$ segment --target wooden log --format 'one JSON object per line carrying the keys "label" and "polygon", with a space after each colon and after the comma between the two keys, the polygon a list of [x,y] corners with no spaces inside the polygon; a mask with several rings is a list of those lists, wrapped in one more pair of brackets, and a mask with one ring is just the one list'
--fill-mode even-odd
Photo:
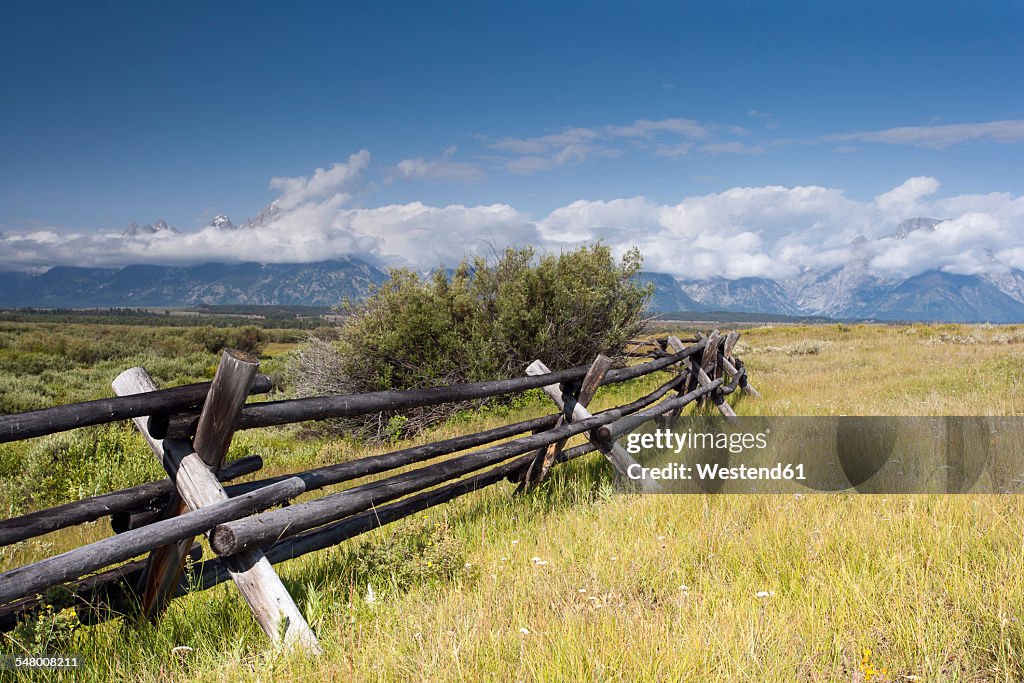
{"label": "wooden log", "polygon": [[147,509],[139,511],[129,511],[121,512],[111,516],[110,521],[111,528],[117,535],[126,531],[143,527],[165,518],[165,509]]}
{"label": "wooden log", "polygon": [[[656,418],[659,428],[670,429],[675,423],[685,406],[679,406]],[[688,369],[684,369],[680,374],[680,384],[676,394],[680,396],[686,394],[691,387],[696,386],[696,381],[691,381],[692,377]]]}
{"label": "wooden log", "polygon": [[[19,622],[48,604],[60,609],[71,607],[76,609],[80,621],[85,624],[96,624],[116,616],[123,616],[135,611],[138,599],[134,587],[144,568],[145,560],[141,559],[125,563],[118,566],[63,585],[57,592],[51,589],[46,597],[37,594],[0,606],[0,633],[15,629]],[[197,567],[201,567],[203,548],[198,544],[193,544],[188,557]],[[183,595],[191,583],[202,575],[198,572],[182,582],[180,588]]]}
{"label": "wooden log", "polygon": [[[707,374],[702,365],[702,361],[698,361],[691,356],[691,370],[690,375],[696,378],[698,384],[703,387],[709,386],[713,381]],[[723,398],[712,393],[709,394],[720,412],[728,421],[736,421],[738,418],[732,408]],[[682,343],[677,337],[669,337],[669,347],[675,349],[684,347]]]}
{"label": "wooden log", "polygon": [[[364,532],[498,482],[505,478],[517,476],[517,471],[527,468],[534,459],[532,453],[489,470],[353,516],[279,540],[270,540],[263,548],[268,560],[275,564],[335,545]],[[183,594],[189,589],[203,590],[230,579],[222,558],[213,558],[201,564],[197,577],[192,582],[179,584],[178,594]],[[652,408],[623,417],[608,425],[615,438],[634,429],[667,409],[663,403]],[[597,450],[590,442],[561,451],[558,457],[558,463],[567,462]],[[691,395],[665,401],[670,408],[679,403],[691,402],[710,390],[698,387]],[[655,400],[678,384],[678,377],[652,394]],[[713,388],[718,386],[720,380],[713,383]]]}
{"label": "wooden log", "polygon": [[[587,437],[599,449],[622,476],[628,478],[628,467],[638,464],[634,458],[612,439],[610,431],[606,429],[602,432],[587,433]],[[592,418],[591,412],[577,402],[571,408],[567,405],[558,385],[547,385],[543,389],[559,409],[572,416],[573,421],[585,421]],[[541,360],[535,360],[527,369],[527,373],[536,376],[542,376],[550,372]],[[657,487],[656,482],[640,482],[645,490],[655,491]]]}
{"label": "wooden log", "polygon": [[[363,533],[437,505],[497,483],[504,479],[521,477],[520,473],[533,463],[535,456],[531,453],[477,474],[334,522],[281,539],[271,541],[274,545],[263,547],[268,559],[275,564],[330,547]],[[632,431],[644,423],[653,419],[661,412],[696,400],[719,385],[722,380],[716,380],[710,389],[701,387],[689,394],[666,401],[668,408],[661,404],[653,408],[629,415],[609,424],[613,439]],[[204,590],[228,579],[219,558],[203,563],[199,584]],[[564,463],[598,450],[594,444],[588,442],[562,451],[557,458],[557,463]],[[679,380],[674,380],[669,388],[673,388]]]}
{"label": "wooden log", "polygon": [[[365,531],[423,509],[420,505],[427,500],[431,503],[427,507],[478,489],[509,476],[529,465],[533,458],[532,454],[475,476],[455,482],[448,487],[436,489],[318,528],[286,538],[264,549],[269,561],[276,563],[331,546]],[[70,588],[78,604],[83,622],[94,623],[125,612],[135,598],[134,593],[126,587],[134,586],[145,561],[140,560],[85,579]],[[221,558],[214,558],[198,566],[199,572],[195,579],[180,582],[175,594],[182,595],[190,589],[205,589],[231,578]],[[9,630],[17,624],[18,615],[26,613],[39,606],[38,596],[0,607],[0,631]],[[651,409],[621,418],[608,426],[615,438],[666,409],[663,404]],[[566,462],[597,450],[593,444],[588,443],[561,451],[557,462]],[[680,382],[678,378],[651,393],[654,401]],[[708,389],[698,388],[694,394],[681,400],[692,401]],[[527,432],[530,421],[521,424]],[[554,424],[555,416],[548,416],[550,424]],[[199,549],[194,545],[193,554]]]}
{"label": "wooden log", "polygon": [[[215,476],[227,451],[234,433],[233,426],[259,365],[258,360],[247,354],[226,350],[221,357],[218,368],[202,410],[195,449],[189,442],[168,440],[163,443],[163,451],[153,450],[175,484],[179,498],[168,501],[168,515],[181,514],[189,508],[196,509],[228,498]],[[146,618],[152,618],[163,611],[182,572],[188,546],[193,542],[189,539],[154,550],[140,585],[143,613]],[[156,386],[145,371],[131,373],[139,387]],[[139,420],[136,425],[145,435],[149,422],[144,426]],[[200,447],[204,455],[198,455]]]}
{"label": "wooden log", "polygon": [[[87,426],[112,422],[155,414],[181,412],[201,407],[210,388],[210,383],[201,383],[172,388],[141,396],[107,398],[32,411],[0,416],[0,443],[36,437]],[[268,377],[261,375],[253,382],[252,393],[268,393],[272,385]]]}
{"label": "wooden log", "polygon": [[[225,487],[225,491],[230,498],[294,476],[304,480],[308,493],[328,486],[380,473],[515,436],[523,433],[544,431],[554,426],[558,415],[549,415],[476,433],[469,434],[427,444],[313,469],[297,473],[261,479]],[[156,505],[167,499],[157,500]]]}
{"label": "wooden log", "polygon": [[0,604],[4,604],[80,577],[101,568],[133,558],[156,547],[194,536],[209,530],[218,524],[247,516],[294,498],[304,491],[304,484],[299,479],[289,479],[250,493],[195,511],[89,544],[37,562],[0,574]]}
{"label": "wooden log", "polygon": [[[246,390],[258,366],[256,359],[235,353],[224,352],[200,421],[194,446],[182,440],[164,440],[162,452],[154,450],[175,482],[182,499],[195,511],[222,503],[229,498],[213,474],[228,451],[238,415],[247,395]],[[316,653],[321,651],[318,641],[281,581],[261,551],[257,548],[225,560],[226,567],[262,629],[272,641]],[[145,614],[155,614],[171,599],[179,582],[184,559],[179,545],[169,545],[154,552],[140,584],[143,588],[142,605]],[[136,424],[145,433],[146,425]]]}
{"label": "wooden log", "polygon": [[[0,547],[75,525],[96,520],[108,515],[112,515],[159,506],[174,489],[173,483],[167,479],[87,498],[13,518],[0,520]],[[260,456],[251,456],[234,461],[227,465],[220,475],[223,481],[227,481],[259,470],[264,465]]]}
{"label": "wooden log", "polygon": [[[573,400],[584,407],[588,406],[592,398],[598,389],[607,372],[611,369],[612,363],[611,359],[599,353],[584,378],[578,393]],[[565,446],[566,440],[561,440],[547,446],[539,453],[539,457],[534,461],[534,465],[527,469],[523,480],[524,488],[528,488],[537,484],[545,478],[557,456]],[[557,426],[561,426],[567,420],[563,414],[558,417]],[[563,401],[568,400],[563,393]]]}
{"label": "wooden log", "polygon": [[262,544],[271,539],[280,539],[374,507],[387,502],[535,450],[559,440],[590,431],[648,406],[676,386],[679,378],[674,378],[654,392],[629,404],[605,411],[587,419],[490,447],[408,472],[309,501],[294,504],[285,509],[220,526],[209,535],[211,547],[220,555],[230,555]]}
{"label": "wooden log", "polygon": [[[509,379],[400,391],[383,391],[360,394],[317,397],[247,404],[242,410],[237,429],[242,430],[300,422],[363,415],[388,411],[395,411],[429,405],[478,399],[519,392],[542,386],[543,379],[528,376]],[[667,368],[695,354],[701,353],[706,342],[703,340],[672,355],[642,364],[609,371],[601,385],[624,381]],[[155,438],[187,438],[194,434],[198,419],[196,414],[183,413],[171,416],[165,432],[151,432]],[[588,365],[552,373],[551,382],[564,382],[582,378],[588,370]]]}
{"label": "wooden log", "polygon": [[[762,398],[761,394],[747,381],[739,383],[742,393],[752,396],[754,398]],[[732,375],[736,375],[740,372],[735,365],[727,357],[723,361],[723,368]]]}
{"label": "wooden log", "polygon": [[740,336],[739,332],[735,331],[730,331],[726,336],[725,340],[722,345],[722,353],[727,360],[731,359],[733,350]]}
{"label": "wooden log", "polygon": [[700,361],[700,365],[711,379],[717,379],[717,358],[719,347],[723,340],[717,329],[709,335]]}
{"label": "wooden log", "polygon": [[[179,567],[183,566],[189,548],[193,542],[192,538],[178,539],[165,547],[157,546],[153,548],[138,585],[142,615],[147,618],[154,618],[164,607],[171,582],[176,582],[180,574]],[[183,512],[183,504],[178,492],[180,485],[176,480],[177,472],[175,468],[168,466],[164,442],[152,437],[148,430],[148,421],[140,416],[132,420],[151,449],[161,462],[175,487],[161,514],[161,519],[171,518]],[[144,368],[136,367],[122,372],[112,383],[112,387],[119,396],[129,397],[134,395],[158,392],[159,388]]]}

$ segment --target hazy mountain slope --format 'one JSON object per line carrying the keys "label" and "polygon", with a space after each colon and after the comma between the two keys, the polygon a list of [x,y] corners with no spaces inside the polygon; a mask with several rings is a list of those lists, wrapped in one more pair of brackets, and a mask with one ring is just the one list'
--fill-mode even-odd
{"label": "hazy mountain slope", "polygon": [[356,257],[308,264],[261,264],[255,263],[219,264],[215,263],[184,267],[133,265],[118,269],[58,267],[38,275],[15,273],[0,274],[0,306],[71,307],[116,306],[176,306],[202,304],[278,304],[337,305],[347,298],[357,299],[365,296],[373,285],[386,280],[386,274]]}
{"label": "hazy mountain slope", "polygon": [[885,296],[866,312],[868,317],[883,320],[915,320],[955,322],[984,322],[1003,323],[1024,321],[1024,304],[1009,297],[992,284],[977,276],[956,275],[939,271],[931,271],[910,278],[888,291]]}
{"label": "hazy mountain slope", "polygon": [[680,284],[681,290],[698,302],[706,310],[772,313],[791,315],[800,313],[791,296],[780,283],[770,279],[749,277],[732,280],[721,278],[698,281],[685,281]]}
{"label": "hazy mountain slope", "polygon": [[705,307],[686,294],[681,288],[677,280],[669,274],[650,272],[643,272],[637,275],[637,280],[645,284],[650,284],[654,286],[654,290],[650,304],[650,309],[657,312],[698,311],[705,310]]}

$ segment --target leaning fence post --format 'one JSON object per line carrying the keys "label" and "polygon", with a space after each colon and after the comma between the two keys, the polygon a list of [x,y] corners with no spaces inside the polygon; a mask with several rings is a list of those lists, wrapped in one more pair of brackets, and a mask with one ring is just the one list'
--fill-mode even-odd
{"label": "leaning fence post", "polygon": [[[728,336],[722,350],[723,365],[724,369],[732,375],[739,374],[739,369],[732,362],[733,359],[732,352],[739,337],[739,332],[731,332]],[[741,378],[739,385],[742,392],[755,398],[761,398],[761,394],[749,383],[746,376]]]}
{"label": "leaning fence post", "polygon": [[[634,480],[629,475],[628,471],[631,465],[639,465],[635,459],[630,455],[612,438],[602,438],[596,431],[586,433],[588,438],[605,456],[620,474],[630,480]],[[558,384],[551,384],[543,387],[544,391],[564,414],[569,417],[571,422],[577,422],[593,417],[591,413],[582,405],[578,402],[571,406],[571,413],[567,408],[562,392]],[[528,375],[537,376],[551,373],[546,365],[540,360],[536,360],[525,370]],[[640,483],[644,491],[653,491],[658,489],[656,482],[644,479]]]}
{"label": "leaning fence post", "polygon": [[[181,500],[194,510],[229,499],[215,474],[227,454],[239,414],[258,364],[255,359],[227,350],[223,355],[200,417],[194,444],[178,439],[157,440],[150,435],[145,418],[136,418],[135,423],[167,470],[181,497],[169,503],[181,508]],[[317,639],[262,551],[257,548],[224,558],[225,565],[264,632],[274,641],[319,653],[320,649]],[[143,576],[143,606],[148,616],[157,613],[170,597],[177,583],[183,561],[181,543],[157,549],[152,555]],[[156,385],[143,368],[132,368],[114,381],[115,391],[122,394],[156,390]]]}
{"label": "leaning fence post", "polygon": [[[582,381],[578,392],[575,396],[575,403],[587,407],[612,364],[612,360],[602,354],[598,354]],[[548,446],[539,453],[540,457],[532,463],[524,475],[523,484],[525,489],[537,484],[544,479],[553,464],[565,446],[566,440],[562,439]],[[554,429],[565,423],[566,418],[563,410],[556,423]],[[540,468],[539,472],[534,476],[534,470],[539,464]]]}
{"label": "leaning fence post", "polygon": [[[711,380],[704,368],[705,359],[708,355],[708,347],[713,349],[711,357],[712,361],[716,358],[718,343],[722,338],[713,333],[708,339],[702,359],[691,358],[691,364],[690,375],[702,386],[707,386],[711,384]],[[734,421],[738,419],[736,414],[723,397],[712,394],[712,398],[722,415],[729,421]],[[685,347],[677,337],[673,336],[668,338],[668,345],[676,352],[682,351]]]}

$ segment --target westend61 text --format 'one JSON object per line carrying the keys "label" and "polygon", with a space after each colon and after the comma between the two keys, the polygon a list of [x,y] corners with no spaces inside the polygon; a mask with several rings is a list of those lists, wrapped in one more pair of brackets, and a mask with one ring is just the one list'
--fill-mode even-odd
{"label": "westend61 text", "polygon": [[635,480],[700,480],[705,481],[748,480],[752,481],[761,480],[781,481],[792,480],[802,481],[806,479],[804,471],[804,464],[786,464],[778,463],[773,466],[751,467],[744,464],[730,467],[723,467],[716,463],[696,463],[692,466],[679,463],[674,463],[660,467],[645,467],[635,462],[626,469],[628,477]]}

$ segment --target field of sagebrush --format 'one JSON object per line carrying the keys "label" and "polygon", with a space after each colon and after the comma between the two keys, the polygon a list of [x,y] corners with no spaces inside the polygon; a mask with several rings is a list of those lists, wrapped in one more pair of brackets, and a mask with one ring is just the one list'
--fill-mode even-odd
{"label": "field of sagebrush", "polygon": [[[316,660],[274,653],[230,584],[177,600],[158,625],[111,622],[95,628],[77,627],[66,615],[52,614],[4,638],[3,651],[76,652],[87,662],[73,680],[576,680],[890,680],[1009,681],[1024,678],[1024,508],[1015,496],[630,496],[613,493],[610,466],[597,454],[558,468],[538,492],[513,498],[511,484],[494,487],[338,546],[279,566],[282,576],[326,648]],[[911,415],[1019,414],[1024,406],[1024,328],[975,326],[828,326],[765,327],[745,331],[738,349],[764,399],[736,398],[737,413],[778,415],[873,414]],[[208,378],[221,340],[205,343],[202,328],[130,330],[89,325],[42,329],[38,324],[0,324],[0,412],[107,395],[110,380],[126,367],[142,364],[165,386]],[[144,481],[161,474],[149,451],[127,425],[93,428],[0,447],[0,498],[5,516]],[[386,450],[291,427],[239,433],[230,457],[259,453],[268,461],[263,476]],[[8,569],[110,534],[105,521],[0,549],[0,569]],[[414,440],[424,442],[542,414],[549,408],[540,397],[528,397],[512,408],[462,415]],[[266,366],[285,386],[293,339],[259,339]],[[639,395],[665,378],[651,377],[600,391],[593,405],[600,409]]]}

